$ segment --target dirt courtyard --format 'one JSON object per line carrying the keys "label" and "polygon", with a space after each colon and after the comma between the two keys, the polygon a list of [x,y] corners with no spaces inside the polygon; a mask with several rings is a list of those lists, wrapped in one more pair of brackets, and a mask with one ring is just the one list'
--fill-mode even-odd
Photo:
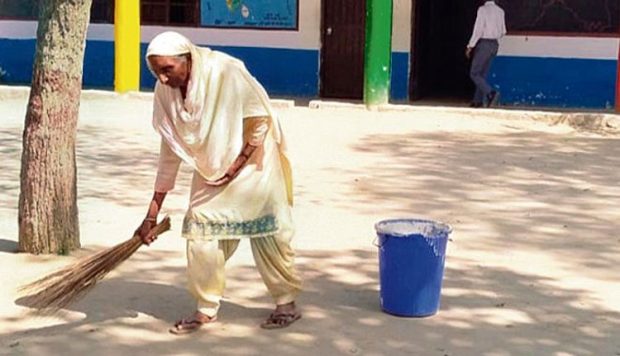
{"label": "dirt courtyard", "polygon": [[[575,119],[565,114],[510,110],[475,110],[435,107],[393,107],[388,110],[369,111],[355,106],[311,103],[310,107],[276,102],[289,144],[295,179],[296,262],[304,280],[304,290],[297,301],[304,317],[289,328],[270,332],[258,327],[273,307],[253,263],[249,243],[243,242],[227,266],[227,289],[218,322],[194,334],[179,337],[166,332],[174,321],[193,312],[194,303],[185,288],[185,243],[179,231],[187,201],[191,172],[183,167],[175,189],[165,201],[163,212],[171,215],[173,228],[150,247],[144,247],[82,300],[54,317],[32,318],[18,300],[17,287],[89,253],[127,240],[141,221],[151,197],[160,140],[150,124],[151,102],[148,95],[83,94],[77,143],[79,213],[83,248],[69,256],[34,256],[16,253],[21,141],[27,96],[3,87],[0,94],[0,355],[473,355],[620,355],[620,132],[604,120],[618,120],[614,115],[585,115]],[[448,248],[439,314],[425,318],[399,318],[381,312],[379,304],[378,256],[373,225],[380,220],[401,217],[418,217],[444,221],[454,228]]]}

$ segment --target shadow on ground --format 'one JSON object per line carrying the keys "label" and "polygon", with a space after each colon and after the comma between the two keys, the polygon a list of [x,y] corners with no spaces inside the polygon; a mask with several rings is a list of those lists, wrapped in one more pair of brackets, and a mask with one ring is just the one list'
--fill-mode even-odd
{"label": "shadow on ground", "polygon": [[[132,136],[114,129],[86,125],[79,129],[76,147],[78,178],[78,195],[80,199],[112,199],[114,203],[126,206],[143,205],[145,200],[143,191],[152,188],[157,166],[158,147],[149,150],[140,136]],[[3,168],[0,172],[0,192],[12,198],[19,196],[20,178],[20,165],[22,146],[21,129],[15,128],[1,128],[0,133],[0,140],[3,144],[0,148],[0,156],[3,160]],[[14,208],[18,205],[16,199],[2,199],[0,207]],[[124,194],[110,194],[121,190]]]}
{"label": "shadow on ground", "polygon": [[[478,242],[470,241],[468,247],[489,251],[509,250],[513,248],[529,248],[553,254],[560,260],[581,266],[599,269],[604,277],[610,277],[620,261],[620,241],[618,234],[620,187],[609,182],[617,182],[620,163],[620,139],[611,137],[586,137],[524,132],[498,135],[475,134],[476,139],[464,134],[442,133],[433,134],[412,132],[394,135],[368,135],[351,147],[352,155],[362,155],[366,164],[353,168],[327,167],[343,173],[333,176],[334,191],[343,193],[324,197],[320,203],[370,214],[376,213],[378,207],[395,216],[410,216],[420,214],[446,220],[461,233],[466,232],[479,237]],[[340,177],[348,177],[349,181],[342,181]]]}
{"label": "shadow on ground", "polygon": [[[611,340],[620,328],[620,313],[602,308],[581,308],[579,302],[588,290],[558,288],[547,279],[500,269],[479,267],[472,260],[451,261],[463,267],[453,269],[449,258],[444,280],[441,311],[436,316],[425,318],[401,318],[388,315],[379,311],[377,257],[375,252],[362,250],[336,251],[299,251],[299,268],[305,279],[305,291],[298,300],[305,317],[290,328],[280,331],[264,331],[257,326],[269,312],[269,299],[262,293],[241,302],[250,287],[258,290],[262,285],[257,273],[252,266],[238,266],[228,270],[229,286],[216,329],[205,330],[191,336],[177,338],[169,336],[145,340],[122,338],[122,330],[131,329],[147,336],[155,331],[148,323],[131,323],[138,315],[144,314],[168,324],[192,310],[192,301],[183,288],[184,267],[141,268],[145,261],[162,260],[172,257],[169,252],[146,252],[136,256],[136,260],[124,269],[122,276],[105,281],[71,309],[86,315],[83,319],[65,324],[20,332],[0,334],[4,351],[23,348],[45,354],[69,349],[75,353],[85,352],[99,354],[113,352],[117,354],[152,353],[163,354],[167,352],[199,354],[208,349],[210,354],[227,355],[276,353],[289,355],[300,354],[315,349],[327,354],[407,355],[417,354],[459,355],[492,353],[507,355],[553,355],[566,354],[595,355],[590,350],[608,349],[620,353],[620,342]],[[174,276],[167,283],[159,282],[162,275]],[[119,340],[109,339],[120,330]],[[114,292],[123,289],[122,297]],[[90,340],[77,342],[77,337]],[[250,308],[243,304],[260,305]]]}
{"label": "shadow on ground", "polygon": [[0,239],[0,252],[13,253],[18,251],[18,243],[12,240]]}
{"label": "shadow on ground", "polygon": [[[330,188],[320,192],[316,179],[305,178],[297,196],[300,201],[340,211],[355,211],[356,216],[374,216],[379,208],[392,216],[422,214],[444,220],[455,227],[455,246],[461,248],[458,257],[448,254],[441,311],[438,315],[424,319],[398,318],[382,313],[379,307],[376,251],[359,249],[299,250],[299,267],[305,279],[305,291],[299,299],[305,317],[286,331],[263,332],[258,325],[269,312],[270,302],[253,267],[237,266],[230,268],[227,293],[218,325],[191,337],[173,338],[165,329],[180,317],[192,312],[193,302],[184,289],[184,270],[179,253],[149,250],[136,255],[114,275],[71,309],[83,318],[66,318],[63,324],[14,332],[0,331],[0,353],[27,354],[204,354],[227,355],[258,354],[473,355],[620,355],[620,341],[612,336],[620,331],[620,315],[610,302],[596,299],[596,292],[616,282],[620,251],[618,236],[620,189],[617,185],[620,160],[620,139],[609,136],[561,135],[521,130],[505,134],[407,132],[400,134],[375,134],[361,137],[349,149],[353,163],[330,161],[329,142],[314,146],[324,169],[340,173],[325,175]],[[121,206],[142,206],[146,190],[150,195],[158,151],[149,149],[141,136],[131,136],[115,130],[84,125],[78,135],[79,196]],[[1,129],[3,168],[0,173],[0,208],[15,209],[18,194],[21,130]],[[514,251],[549,258],[546,268],[564,268],[562,278],[549,278],[544,270],[527,273],[509,260]],[[474,258],[476,252],[507,259],[503,267]],[[1,321],[18,329],[22,319],[12,316]],[[13,246],[9,240],[0,240],[0,251],[9,252]],[[581,277],[595,283],[594,287],[573,282]],[[297,166],[307,178],[315,172],[304,171],[303,161]]]}

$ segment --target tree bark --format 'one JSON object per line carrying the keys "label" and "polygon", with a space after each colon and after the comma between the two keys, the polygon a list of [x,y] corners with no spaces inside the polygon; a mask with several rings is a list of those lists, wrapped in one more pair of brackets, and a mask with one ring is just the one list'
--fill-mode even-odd
{"label": "tree bark", "polygon": [[25,120],[20,183],[19,216],[19,250],[35,254],[44,253],[66,254],[70,251],[80,247],[77,200],[75,144],[82,79],[86,32],[90,14],[91,0],[44,0],[39,2],[40,6],[36,50],[30,96]]}

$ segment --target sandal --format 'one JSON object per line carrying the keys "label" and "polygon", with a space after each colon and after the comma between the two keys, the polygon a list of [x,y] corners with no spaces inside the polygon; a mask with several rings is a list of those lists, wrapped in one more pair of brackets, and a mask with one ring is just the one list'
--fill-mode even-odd
{"label": "sandal", "polygon": [[269,317],[259,326],[264,329],[277,329],[284,328],[289,326],[296,321],[300,319],[302,315],[297,310],[292,312],[277,312],[271,313]]}
{"label": "sandal", "polygon": [[214,322],[217,320],[217,316],[212,317],[204,316],[208,319],[205,322],[196,317],[196,313],[195,315],[188,319],[182,319],[176,322],[173,327],[169,329],[169,332],[177,335],[186,334],[192,333],[198,330],[205,324]]}

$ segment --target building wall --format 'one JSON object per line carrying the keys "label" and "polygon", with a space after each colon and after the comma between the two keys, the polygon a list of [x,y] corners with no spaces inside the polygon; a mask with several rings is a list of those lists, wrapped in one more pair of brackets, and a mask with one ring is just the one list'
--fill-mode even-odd
{"label": "building wall", "polygon": [[411,0],[394,0],[392,39],[392,65],[391,88],[391,98],[397,101],[402,100],[406,100],[408,96],[408,92],[410,68],[411,26]]}
{"label": "building wall", "polygon": [[490,82],[501,90],[502,103],[512,105],[597,108],[610,109],[614,107],[617,87],[616,79],[617,75],[620,38],[570,37],[546,36],[508,36],[501,41],[499,54],[493,65],[490,75]]}
{"label": "building wall", "polygon": [[[501,43],[499,55],[491,70],[491,82],[502,91],[502,103],[511,105],[604,108],[615,107],[616,85],[620,38],[536,36],[507,36]],[[277,30],[256,30],[145,26],[141,28],[142,49],[144,54],[146,45],[157,33],[167,30],[175,30],[182,33],[196,43],[227,52],[242,59],[250,70],[265,86],[271,95],[317,97],[319,84],[321,1],[299,1],[299,31]],[[0,82],[26,84],[30,82],[35,46],[36,22],[1,20],[0,25]],[[92,88],[113,88],[114,68],[114,26],[109,24],[90,24],[88,32],[85,57],[84,86]],[[407,99],[410,70],[411,0],[394,0],[393,41],[391,96],[396,101]],[[154,84],[154,79],[143,64],[140,83],[144,90],[150,90]]]}
{"label": "building wall", "polygon": [[[224,51],[243,60],[252,73],[263,83],[271,94],[282,95],[316,96],[318,91],[318,72],[320,40],[320,7],[314,2],[300,2],[299,31],[284,31],[227,29],[145,26],[141,27],[142,52],[144,53],[148,42],[157,34],[163,31],[172,30],[182,33],[195,43]],[[37,23],[33,21],[0,21],[0,64],[5,74],[0,81],[12,83],[30,83],[34,53]],[[88,31],[84,63],[84,87],[113,87],[114,69],[114,26],[110,24],[90,24]],[[155,81],[144,64],[141,73],[141,86],[145,89],[152,88]]]}
{"label": "building wall", "polygon": [[[248,68],[260,81],[272,95],[314,97],[318,96],[319,78],[321,15],[320,1],[299,1],[299,27],[297,31],[281,30],[262,30],[145,26],[141,27],[142,54],[144,54],[148,42],[158,33],[168,30],[178,31],[197,44],[226,52],[243,60]],[[0,21],[0,67],[6,74],[0,77],[0,82],[28,84],[31,79],[32,65],[35,49],[36,21]],[[110,24],[89,24],[84,64],[84,87],[107,88],[113,87],[114,69],[114,26]],[[401,31],[394,31],[393,75],[392,94],[394,98],[406,99],[407,93],[409,58],[409,30],[403,31],[410,28],[410,6],[408,0],[396,0],[394,26]],[[153,87],[154,79],[143,64],[141,70],[141,87],[147,90]]]}

